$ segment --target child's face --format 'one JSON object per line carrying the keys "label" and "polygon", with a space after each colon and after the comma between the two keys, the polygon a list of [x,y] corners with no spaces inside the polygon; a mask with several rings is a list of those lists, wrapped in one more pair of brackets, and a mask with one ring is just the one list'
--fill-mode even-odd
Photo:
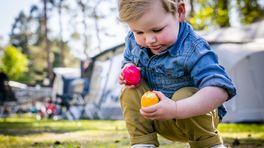
{"label": "child's face", "polygon": [[140,19],[133,21],[128,22],[129,27],[133,31],[136,41],[141,47],[145,47],[150,49],[152,53],[156,55],[159,54],[164,51],[169,47],[176,42],[178,34],[179,28],[179,20],[177,16],[170,13],[166,12],[162,6],[161,2],[158,0],[152,3],[151,10],[146,11],[146,12]]}

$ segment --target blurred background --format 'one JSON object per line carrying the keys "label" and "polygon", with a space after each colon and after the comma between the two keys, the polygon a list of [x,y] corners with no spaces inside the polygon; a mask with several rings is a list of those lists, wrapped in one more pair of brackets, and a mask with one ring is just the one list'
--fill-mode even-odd
{"label": "blurred background", "polygon": [[[77,140],[77,145],[86,147],[90,144],[96,148],[99,142],[104,147],[109,147],[109,143],[115,143],[114,147],[126,147],[129,143],[118,99],[121,87],[118,83],[118,75],[120,70],[125,36],[129,30],[128,25],[118,22],[117,0],[10,0],[6,1],[0,0],[0,7],[0,118],[0,135],[1,147],[15,147],[21,143],[20,147],[37,146],[41,145],[41,140],[32,138],[31,142],[26,139],[15,139],[22,135],[31,136],[30,133],[42,133],[51,132],[55,133],[82,130],[87,131],[96,129],[100,126],[103,131],[113,130],[106,139],[97,138],[97,142],[90,139],[78,142],[80,136],[79,132],[73,139]],[[264,129],[263,125],[264,117],[264,72],[263,68],[264,62],[264,0],[217,0],[213,1],[199,0],[186,0],[187,20],[200,35],[206,39],[219,57],[219,61],[230,75],[237,88],[238,95],[224,104],[229,112],[222,121],[226,124],[221,124],[220,129],[224,136],[224,141],[234,147],[242,145],[252,147],[264,147]],[[61,144],[61,138],[42,147],[48,147]],[[175,144],[162,141],[163,145],[175,147]],[[118,133],[122,135],[113,140],[112,136]],[[101,131],[97,137],[108,135]],[[102,122],[90,120],[112,120]],[[86,126],[80,126],[83,124],[90,125],[91,129]],[[54,135],[47,135],[56,139]],[[64,136],[66,142],[68,137]],[[59,127],[60,131],[54,127]],[[76,145],[76,140],[72,145]]]}

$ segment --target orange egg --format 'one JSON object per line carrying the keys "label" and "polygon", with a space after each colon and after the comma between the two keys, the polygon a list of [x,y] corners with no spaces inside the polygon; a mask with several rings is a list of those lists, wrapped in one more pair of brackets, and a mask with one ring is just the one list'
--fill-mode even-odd
{"label": "orange egg", "polygon": [[158,97],[154,92],[148,91],[146,92],[145,92],[141,98],[141,107],[147,107],[158,103],[159,102],[159,98]]}

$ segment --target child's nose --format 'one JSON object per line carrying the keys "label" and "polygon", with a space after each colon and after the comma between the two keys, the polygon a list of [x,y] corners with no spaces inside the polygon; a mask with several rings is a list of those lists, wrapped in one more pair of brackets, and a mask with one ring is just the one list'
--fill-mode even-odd
{"label": "child's nose", "polygon": [[150,34],[148,35],[146,35],[145,38],[146,44],[151,44],[157,41],[156,40],[156,39],[154,35]]}

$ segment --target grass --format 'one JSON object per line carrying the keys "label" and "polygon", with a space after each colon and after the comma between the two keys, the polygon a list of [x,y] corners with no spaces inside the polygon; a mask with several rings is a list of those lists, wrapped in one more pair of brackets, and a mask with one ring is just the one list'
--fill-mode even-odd
{"label": "grass", "polygon": [[[30,147],[43,148],[48,148],[52,147],[57,148],[80,148],[84,147],[95,148],[116,148],[129,147],[129,137],[124,124],[123,120],[86,120],[70,121],[62,120],[58,121],[48,120],[44,120],[38,121],[31,117],[12,117],[4,119],[0,119],[0,148],[26,148]],[[219,130],[222,134],[226,145],[230,147],[264,147],[264,124],[219,124]],[[171,142],[159,136],[160,143],[162,148],[179,148],[188,147],[188,144],[175,142]]]}

